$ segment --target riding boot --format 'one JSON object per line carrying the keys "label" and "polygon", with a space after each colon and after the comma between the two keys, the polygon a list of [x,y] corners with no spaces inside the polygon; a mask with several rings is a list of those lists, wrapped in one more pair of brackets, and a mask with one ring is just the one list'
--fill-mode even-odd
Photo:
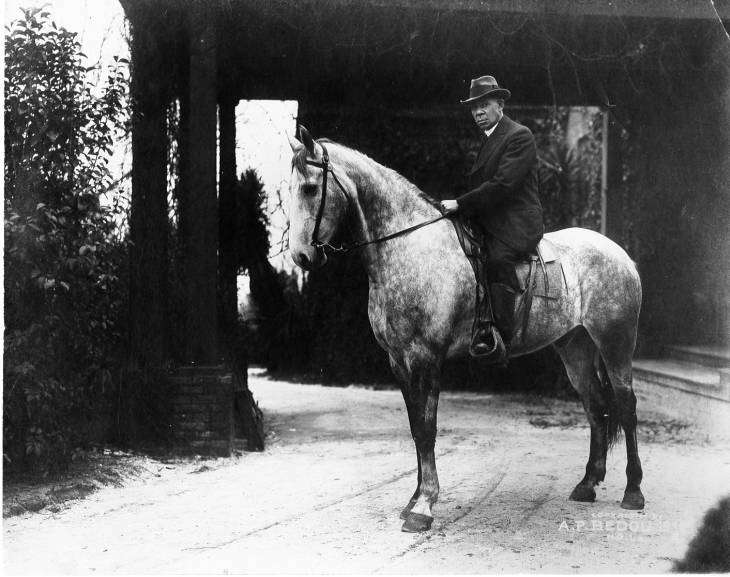
{"label": "riding boot", "polygon": [[490,286],[490,291],[494,320],[498,330],[504,343],[508,354],[511,342],[514,335],[515,315],[515,306],[517,298],[517,292],[513,288],[506,284],[500,283],[492,283]]}
{"label": "riding boot", "polygon": [[[507,359],[505,345],[495,325],[489,293],[485,290],[480,293],[480,300],[472,333],[472,339],[470,347],[470,352],[471,356],[479,359],[484,363],[505,366]],[[485,283],[483,287],[489,286]]]}

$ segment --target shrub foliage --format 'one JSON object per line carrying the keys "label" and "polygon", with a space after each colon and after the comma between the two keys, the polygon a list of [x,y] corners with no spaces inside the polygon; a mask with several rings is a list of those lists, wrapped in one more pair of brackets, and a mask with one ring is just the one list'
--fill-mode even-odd
{"label": "shrub foliage", "polygon": [[126,96],[126,61],[120,59],[109,71],[86,67],[76,34],[56,26],[47,11],[32,8],[6,29],[5,52],[5,330],[3,379],[4,413],[4,456],[7,464],[31,463],[44,468],[65,462],[79,445],[79,429],[112,382],[112,370],[123,353],[121,320],[126,296],[123,275],[126,259],[125,245],[117,232],[118,202],[101,204],[104,193],[113,184],[108,165],[116,132],[123,127]]}

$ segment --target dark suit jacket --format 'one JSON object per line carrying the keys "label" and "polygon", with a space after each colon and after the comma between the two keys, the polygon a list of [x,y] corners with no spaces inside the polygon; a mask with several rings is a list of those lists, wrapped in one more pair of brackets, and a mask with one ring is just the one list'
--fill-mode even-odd
{"label": "dark suit jacket", "polygon": [[534,250],[542,236],[544,231],[541,205],[538,192],[537,158],[535,140],[529,129],[504,115],[491,135],[484,142],[469,176],[470,191],[457,198],[460,212],[482,227],[487,232],[517,251],[526,252]]}

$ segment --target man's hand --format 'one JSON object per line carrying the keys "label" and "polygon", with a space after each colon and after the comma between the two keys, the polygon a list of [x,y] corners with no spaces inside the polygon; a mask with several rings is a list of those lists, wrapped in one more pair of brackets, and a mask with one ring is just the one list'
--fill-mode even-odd
{"label": "man's hand", "polygon": [[458,204],[456,200],[443,200],[441,203],[441,209],[443,214],[447,215],[458,211]]}

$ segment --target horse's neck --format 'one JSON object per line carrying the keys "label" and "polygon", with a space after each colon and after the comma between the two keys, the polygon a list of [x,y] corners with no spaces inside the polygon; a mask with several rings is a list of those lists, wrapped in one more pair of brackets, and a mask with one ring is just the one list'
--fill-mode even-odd
{"label": "horse's neck", "polygon": [[394,171],[383,166],[363,155],[358,154],[358,166],[354,167],[348,175],[357,187],[356,217],[353,222],[359,239],[376,239],[437,216],[439,212],[424,196],[417,187]]}
{"label": "horse's neck", "polygon": [[[368,157],[354,151],[347,151],[352,155],[349,159],[348,176],[357,187],[357,191],[351,221],[352,234],[355,240],[374,240],[404,229],[438,215],[436,208],[427,201],[416,187],[394,171],[379,164]],[[399,238],[397,243],[391,241],[370,245],[360,250],[371,279],[388,266],[388,257],[394,244],[402,245],[408,242],[408,235]]]}

